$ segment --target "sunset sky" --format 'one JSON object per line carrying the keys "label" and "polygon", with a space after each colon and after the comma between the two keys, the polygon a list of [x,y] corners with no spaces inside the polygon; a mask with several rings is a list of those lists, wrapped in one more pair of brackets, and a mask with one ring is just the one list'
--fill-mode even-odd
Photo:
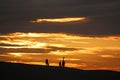
{"label": "sunset sky", "polygon": [[118,0],[89,0],[91,1],[85,0],[31,0],[1,0],[0,3],[0,61],[14,62],[19,63],[34,64],[41,65],[45,65],[44,61],[47,57],[48,58],[51,66],[58,66],[58,62],[63,58],[61,57],[65,57],[66,65],[68,67],[72,67],[82,69],[98,69],[113,70],[120,71],[120,22],[119,24],[120,19],[120,15],[119,7],[120,1]]}

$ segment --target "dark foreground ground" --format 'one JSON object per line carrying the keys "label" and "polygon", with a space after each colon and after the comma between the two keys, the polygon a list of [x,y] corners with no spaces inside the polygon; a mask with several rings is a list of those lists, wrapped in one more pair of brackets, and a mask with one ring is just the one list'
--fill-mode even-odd
{"label": "dark foreground ground", "polygon": [[30,65],[26,64],[12,63],[0,62],[0,80],[120,80],[120,72],[111,71],[103,70],[82,70],[70,68],[55,67],[51,66],[51,67],[44,66]]}

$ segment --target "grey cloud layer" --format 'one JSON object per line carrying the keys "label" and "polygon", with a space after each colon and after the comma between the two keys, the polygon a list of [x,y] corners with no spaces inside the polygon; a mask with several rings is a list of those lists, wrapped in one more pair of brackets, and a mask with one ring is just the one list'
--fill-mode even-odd
{"label": "grey cloud layer", "polygon": [[[120,28],[119,30],[120,23],[119,25],[120,18],[119,13],[120,15],[119,9],[119,5],[120,1],[118,0],[97,0],[99,1],[91,0],[90,1],[84,0],[46,0],[42,1],[38,0],[8,0],[4,0],[0,1],[0,18],[0,32],[2,33],[6,33],[19,31],[24,32],[64,32],[68,33],[87,34],[101,34],[105,35],[106,34],[111,35],[115,34],[115,35],[120,33]],[[62,24],[56,23],[52,23],[34,24],[28,22],[31,20],[33,20],[39,18],[47,18],[66,17],[82,17],[80,16],[84,16],[88,18],[88,21],[81,23],[81,22]]]}

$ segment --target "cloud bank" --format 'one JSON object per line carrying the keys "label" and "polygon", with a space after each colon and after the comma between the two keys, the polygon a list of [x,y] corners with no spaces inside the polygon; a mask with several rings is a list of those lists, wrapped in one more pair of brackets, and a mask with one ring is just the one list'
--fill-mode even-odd
{"label": "cloud bank", "polygon": [[[119,24],[120,18],[119,13],[120,15],[119,9],[119,5],[120,1],[118,0],[105,0],[107,1],[101,0],[96,1],[94,0],[89,1],[87,0],[68,0],[70,1],[62,0],[49,0],[45,1],[33,0],[27,1],[29,0],[16,0],[18,1],[13,0],[7,1],[9,0],[2,0],[0,3],[0,26],[0,31],[1,35],[3,33],[22,32],[45,32],[50,33],[54,32],[59,33],[59,32],[76,34],[93,35],[120,35],[120,31]],[[58,18],[64,18],[67,17],[87,17],[87,20],[81,22],[77,21],[78,22],[60,23],[51,23],[51,20]],[[40,18],[42,21],[46,21],[49,23],[33,24],[28,21],[36,20]],[[47,19],[50,19],[49,21],[45,20]]]}

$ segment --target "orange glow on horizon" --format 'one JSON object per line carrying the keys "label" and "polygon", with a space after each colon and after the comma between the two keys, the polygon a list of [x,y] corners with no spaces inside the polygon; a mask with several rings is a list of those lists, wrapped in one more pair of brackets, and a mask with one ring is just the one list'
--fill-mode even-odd
{"label": "orange glow on horizon", "polygon": [[70,22],[78,21],[82,21],[86,19],[85,17],[77,17],[79,18],[76,17],[74,18],[59,18],[51,19],[53,18],[49,19],[38,19],[30,22],[36,23],[47,22],[57,22],[61,23]]}
{"label": "orange glow on horizon", "polygon": [[17,63],[34,64],[41,65],[45,65],[45,59],[48,58],[51,66],[56,66],[60,65],[58,63],[61,59],[62,61],[62,57],[65,57],[66,65],[66,67],[71,67],[83,69],[111,69],[118,70],[120,65],[119,63],[120,57],[120,36],[110,36],[96,37],[75,35],[62,33],[21,33],[19,32],[15,33],[8,34],[2,35],[0,35],[0,52],[5,54],[0,54],[0,61],[4,61]]}

